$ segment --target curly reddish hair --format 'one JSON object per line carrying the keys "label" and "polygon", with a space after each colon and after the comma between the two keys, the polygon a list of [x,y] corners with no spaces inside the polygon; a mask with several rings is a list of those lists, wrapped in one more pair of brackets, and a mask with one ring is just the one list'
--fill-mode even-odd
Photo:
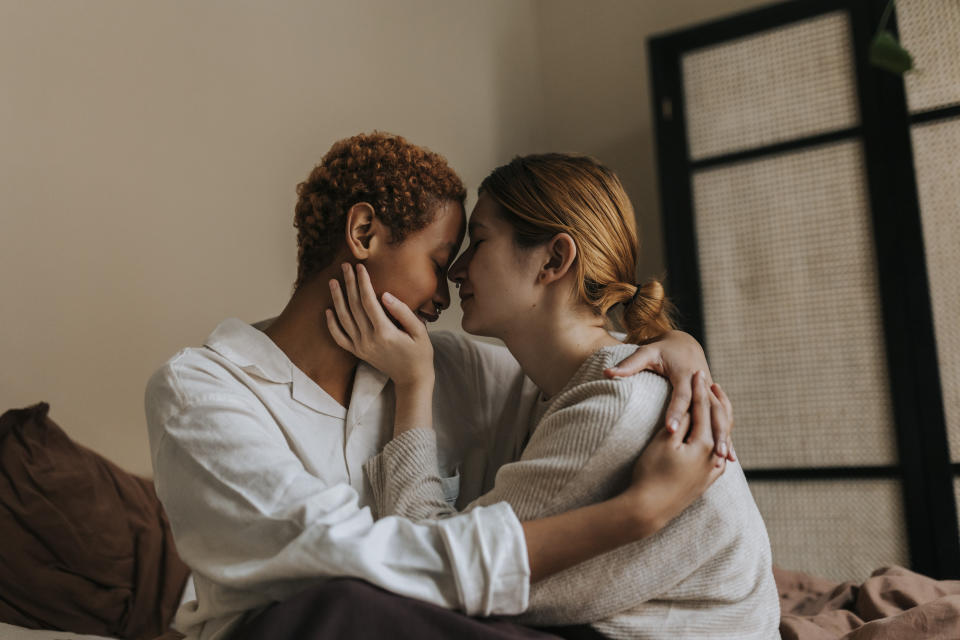
{"label": "curly reddish hair", "polygon": [[353,136],[335,143],[305,181],[298,184],[294,225],[298,231],[298,273],[295,287],[299,288],[314,275],[329,265],[342,244],[346,225],[346,214],[355,203],[366,202],[372,206],[378,218],[390,231],[389,243],[401,243],[410,233],[420,230],[432,222],[439,202],[454,201],[464,205],[466,190],[460,178],[440,155],[410,143],[402,137],[380,132]]}

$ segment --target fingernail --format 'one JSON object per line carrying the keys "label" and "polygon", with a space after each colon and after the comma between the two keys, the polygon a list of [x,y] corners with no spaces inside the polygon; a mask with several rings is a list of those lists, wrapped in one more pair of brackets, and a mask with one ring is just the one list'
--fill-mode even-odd
{"label": "fingernail", "polygon": [[331,279],[328,284],[331,289],[331,290],[335,290],[337,288],[338,284],[336,280],[335,279]]}
{"label": "fingernail", "polygon": [[675,417],[669,421],[668,426],[668,430],[672,433],[676,433],[679,428],[679,422]]}
{"label": "fingernail", "polygon": [[723,458],[726,457],[727,453],[727,446],[725,442],[721,442],[719,446],[719,456]]}
{"label": "fingernail", "polygon": [[386,302],[394,303],[396,300],[395,296],[394,296],[388,292],[384,292],[383,297]]}

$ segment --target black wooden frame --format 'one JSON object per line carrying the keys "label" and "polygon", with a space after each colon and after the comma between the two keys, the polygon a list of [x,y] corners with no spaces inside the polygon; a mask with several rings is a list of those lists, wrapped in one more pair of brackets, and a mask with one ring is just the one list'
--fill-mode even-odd
{"label": "black wooden frame", "polygon": [[[693,170],[819,146],[840,140],[860,138],[863,144],[877,258],[881,301],[899,458],[896,466],[787,469],[747,469],[747,476],[755,480],[885,478],[901,479],[911,568],[936,578],[960,578],[960,539],[952,479],[960,473],[960,465],[951,465],[941,390],[909,125],[960,116],[960,105],[909,115],[902,78],[871,66],[866,55],[887,0],[793,0],[696,27],[651,38],[648,42],[662,212],[667,255],[668,291],[682,314],[681,325],[706,346],[692,194]],[[681,59],[688,52],[839,10],[849,12],[861,119],[859,126],[740,152],[691,162],[686,132]],[[895,15],[888,26],[896,33]]]}

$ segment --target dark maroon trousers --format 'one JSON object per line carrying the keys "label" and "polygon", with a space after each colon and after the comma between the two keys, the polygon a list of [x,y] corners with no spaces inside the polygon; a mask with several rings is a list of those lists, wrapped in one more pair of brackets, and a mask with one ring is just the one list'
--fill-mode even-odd
{"label": "dark maroon trousers", "polygon": [[603,636],[588,626],[535,629],[497,618],[474,618],[431,604],[393,594],[360,580],[350,579],[335,579],[305,590],[285,601],[274,604],[241,625],[231,636],[231,640],[384,640],[547,640],[561,638],[569,640],[603,640]]}

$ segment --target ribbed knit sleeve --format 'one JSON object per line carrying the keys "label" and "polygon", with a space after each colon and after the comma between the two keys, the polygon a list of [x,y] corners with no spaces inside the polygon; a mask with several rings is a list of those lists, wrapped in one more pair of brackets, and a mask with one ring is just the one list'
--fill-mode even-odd
{"label": "ribbed knit sleeve", "polygon": [[[730,463],[726,472],[703,496],[657,534],[569,568],[531,586],[530,606],[517,620],[533,625],[560,625],[590,623],[610,638],[776,638],[780,612],[770,566],[769,543],[739,466]],[[472,502],[466,509],[507,501],[521,521],[546,517],[607,499],[625,488],[639,453],[661,424],[669,390],[665,380],[647,372],[625,379],[606,380],[601,371],[631,354],[633,347],[628,345],[602,350],[587,360],[563,391],[557,395],[539,421],[519,460],[501,466],[492,489]],[[380,515],[397,514],[413,518],[446,517],[455,513],[444,502],[437,472],[435,444],[426,430],[416,429],[402,435],[366,466]]]}
{"label": "ribbed knit sleeve", "polygon": [[416,428],[405,432],[388,443],[382,452],[366,462],[363,467],[371,489],[375,511],[378,518],[389,515],[397,515],[413,520],[436,520],[454,515],[458,512],[446,502],[440,477],[437,470],[437,457],[436,434],[432,429]]}

